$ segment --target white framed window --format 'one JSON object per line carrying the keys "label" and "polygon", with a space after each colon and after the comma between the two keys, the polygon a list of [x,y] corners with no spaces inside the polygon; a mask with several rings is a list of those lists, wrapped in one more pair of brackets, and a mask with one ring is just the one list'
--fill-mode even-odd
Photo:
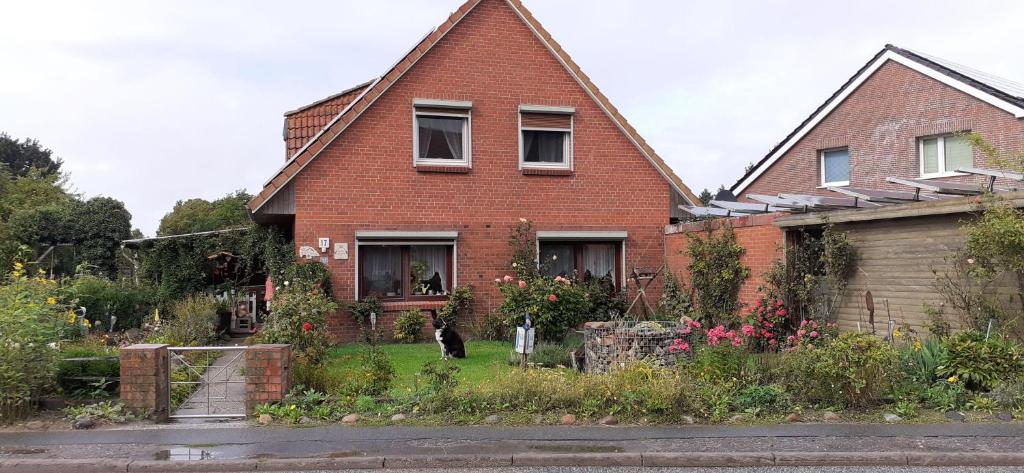
{"label": "white framed window", "polygon": [[850,175],[849,152],[848,148],[838,148],[820,151],[820,160],[821,178],[822,186],[846,186],[850,184]]}
{"label": "white framed window", "polygon": [[408,231],[358,231],[356,235],[355,270],[355,298],[361,299],[371,296],[386,301],[444,300],[457,285],[457,232]]}
{"label": "white framed window", "polygon": [[571,170],[573,163],[573,123],[574,109],[569,107],[520,106],[520,141],[519,164],[520,169],[556,169]]}
{"label": "white framed window", "polygon": [[450,166],[471,167],[471,102],[431,101],[415,101],[414,106],[413,129],[413,149],[414,165]]}
{"label": "white framed window", "polygon": [[961,134],[947,134],[947,135],[919,138],[918,143],[921,177],[927,178],[932,177],[941,177],[962,175],[955,170],[960,167],[973,167],[973,148],[968,138]]}

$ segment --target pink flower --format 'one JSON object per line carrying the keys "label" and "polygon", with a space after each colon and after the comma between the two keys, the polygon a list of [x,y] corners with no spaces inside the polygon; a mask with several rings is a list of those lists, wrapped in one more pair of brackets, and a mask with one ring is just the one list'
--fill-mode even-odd
{"label": "pink flower", "polygon": [[524,289],[528,286],[527,285],[526,281],[522,280],[518,280],[518,285],[520,289]]}
{"label": "pink flower", "polygon": [[313,327],[311,323],[309,322],[304,322],[302,326],[302,328],[304,332],[308,332],[312,330]]}
{"label": "pink flower", "polygon": [[776,314],[781,317],[781,316],[785,316],[787,315],[787,311],[784,309],[780,309],[776,311]]}
{"label": "pink flower", "polygon": [[813,338],[817,338],[818,337],[818,333],[817,331],[813,331],[808,335]]}
{"label": "pink flower", "polygon": [[503,281],[502,280],[501,278],[496,278],[494,282],[499,284]]}
{"label": "pink flower", "polygon": [[755,333],[755,329],[752,325],[746,324],[741,327],[742,333],[746,336],[753,336]]}
{"label": "pink flower", "polygon": [[782,300],[781,299],[776,301],[776,306],[778,307],[782,307],[784,304]]}
{"label": "pink flower", "polygon": [[733,338],[732,342],[731,343],[733,347],[737,347],[741,346],[743,342],[742,339],[737,337],[738,338]]}
{"label": "pink flower", "polygon": [[806,333],[806,331],[802,329],[796,332],[797,337],[803,337]]}
{"label": "pink flower", "polygon": [[693,328],[701,328],[701,326],[700,322],[692,320],[687,323]]}
{"label": "pink flower", "polygon": [[692,331],[693,330],[689,327],[685,327],[682,331],[683,334],[690,334]]}
{"label": "pink flower", "polygon": [[509,275],[505,275],[503,279],[504,283],[508,283],[512,282],[513,278],[513,277]]}
{"label": "pink flower", "polygon": [[795,338],[795,337],[791,335],[787,337],[787,342],[792,343],[794,342]]}
{"label": "pink flower", "polygon": [[807,324],[807,320],[803,320],[800,322],[800,326],[801,328],[803,327]]}
{"label": "pink flower", "polygon": [[551,302],[556,302],[558,299],[556,295],[554,294],[550,294],[547,299]]}
{"label": "pink flower", "polygon": [[778,343],[776,339],[772,338],[771,338],[768,343],[772,346],[776,346]]}

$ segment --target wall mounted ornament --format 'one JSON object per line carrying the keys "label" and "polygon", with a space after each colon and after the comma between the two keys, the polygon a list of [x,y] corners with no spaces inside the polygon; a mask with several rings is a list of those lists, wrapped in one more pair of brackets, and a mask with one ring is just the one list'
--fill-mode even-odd
{"label": "wall mounted ornament", "polygon": [[337,260],[346,260],[349,258],[348,249],[348,243],[334,243],[334,253],[333,257]]}
{"label": "wall mounted ornament", "polygon": [[300,258],[307,259],[311,259],[319,257],[320,253],[314,248],[310,246],[301,246],[299,252]]}

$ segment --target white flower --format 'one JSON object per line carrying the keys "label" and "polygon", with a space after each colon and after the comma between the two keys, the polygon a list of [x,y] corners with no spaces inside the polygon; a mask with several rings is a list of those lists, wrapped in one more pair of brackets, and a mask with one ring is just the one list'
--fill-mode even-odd
{"label": "white flower", "polygon": [[515,262],[513,262],[512,265],[513,268],[517,267],[517,263]]}
{"label": "white flower", "polygon": [[56,342],[52,342],[47,345],[47,346],[52,349],[58,349],[58,346]]}
{"label": "white flower", "polygon": [[552,255],[552,260],[556,260],[558,259],[557,255]]}
{"label": "white flower", "polygon": [[290,282],[289,284],[289,280],[288,282],[287,280],[283,282],[284,286],[289,286]]}
{"label": "white flower", "polygon": [[967,261],[968,264],[974,264],[975,262],[976,261],[972,258],[968,258]]}
{"label": "white flower", "polygon": [[527,223],[528,220],[525,218],[521,218],[518,220],[522,223]]}

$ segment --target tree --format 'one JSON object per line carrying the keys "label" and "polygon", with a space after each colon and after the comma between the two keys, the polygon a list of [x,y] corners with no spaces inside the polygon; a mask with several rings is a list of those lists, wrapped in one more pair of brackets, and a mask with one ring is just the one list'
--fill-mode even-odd
{"label": "tree", "polygon": [[243,226],[250,222],[246,204],[252,197],[242,189],[211,202],[200,198],[195,198],[177,202],[171,212],[162,217],[157,233],[158,236],[180,235]]}
{"label": "tree", "polygon": [[701,192],[698,197],[701,202],[702,202],[704,206],[707,206],[714,197],[708,189],[704,188]]}
{"label": "tree", "polygon": [[45,175],[58,174],[63,163],[59,158],[55,158],[51,150],[43,147],[36,140],[27,138],[23,140],[12,139],[9,135],[0,132],[0,163],[5,164],[12,177],[25,177],[34,169]]}

